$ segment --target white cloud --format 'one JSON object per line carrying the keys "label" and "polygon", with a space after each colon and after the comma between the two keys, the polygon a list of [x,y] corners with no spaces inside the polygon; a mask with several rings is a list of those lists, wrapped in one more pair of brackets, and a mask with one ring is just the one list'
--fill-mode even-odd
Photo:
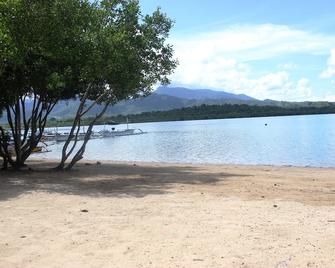
{"label": "white cloud", "polygon": [[246,61],[272,58],[272,57],[290,53],[302,53],[306,52],[314,54],[326,54],[334,45],[335,41],[335,37],[322,35],[294,29],[284,25],[262,24],[264,25],[242,26],[232,26],[226,30],[208,33],[202,33],[188,37],[184,37],[173,40],[179,54],[187,56],[191,55],[205,59],[209,59],[214,56],[221,55],[232,57]]}
{"label": "white cloud", "polygon": [[310,85],[310,80],[307,78],[300,78],[302,79],[298,80],[296,87],[293,87],[294,92],[293,92],[296,97],[296,100],[311,100],[312,98],[312,89]]}
{"label": "white cloud", "polygon": [[294,70],[298,68],[298,65],[294,63],[290,62],[291,63],[287,63],[279,64],[278,67],[279,68],[283,70],[288,70],[286,71],[293,70]]}
{"label": "white cloud", "polygon": [[327,69],[320,74],[320,77],[323,78],[330,78],[335,76],[335,49],[334,47],[331,51],[330,57],[329,58],[327,62]]}
{"label": "white cloud", "polygon": [[260,60],[268,60],[271,64],[271,59],[288,54],[306,53],[316,55],[328,53],[335,43],[335,37],[311,33],[280,25],[264,24],[266,25],[242,26],[235,26],[223,31],[196,35],[174,39],[173,41],[177,57],[180,63],[175,73],[171,78],[174,83],[191,86],[197,86],[227,90],[231,92],[248,94],[254,97],[262,99],[267,98],[289,100],[304,100],[312,97],[312,91],[308,79],[302,78],[292,82],[288,72],[298,67],[293,63],[287,63],[279,66],[275,65],[273,69],[277,66],[281,71],[267,70],[262,70],[263,75],[255,75],[253,61]]}
{"label": "white cloud", "polygon": [[[306,78],[302,78],[295,82],[291,81],[289,73],[282,71],[279,72],[269,73],[263,76],[253,79],[249,79],[245,78],[240,81],[244,84],[240,86],[242,87],[246,93],[257,98],[262,99],[286,100],[295,101],[300,101],[312,98],[312,90],[310,86],[310,81]],[[230,83],[234,83],[233,81]]]}

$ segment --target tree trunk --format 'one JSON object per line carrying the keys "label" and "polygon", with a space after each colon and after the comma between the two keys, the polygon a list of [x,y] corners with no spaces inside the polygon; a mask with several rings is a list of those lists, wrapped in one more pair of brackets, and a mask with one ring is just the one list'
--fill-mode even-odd
{"label": "tree trunk", "polygon": [[[67,160],[70,156],[75,148],[78,140],[78,136],[80,129],[80,122],[81,116],[85,103],[87,99],[87,96],[89,89],[87,89],[83,97],[81,98],[79,106],[69,134],[68,138],[65,143],[62,149],[62,155],[61,160],[59,164],[56,168],[56,170],[63,170],[65,166],[65,164]],[[69,151],[69,153],[67,150],[72,140],[74,141],[74,143]],[[76,130],[76,134],[74,136],[74,134]]]}
{"label": "tree trunk", "polygon": [[[15,160],[12,157],[8,149],[8,141],[1,146],[6,160],[5,164],[9,163],[14,169],[20,169],[25,166],[25,162],[29,157],[36,146],[37,146],[41,139],[47,122],[47,118],[59,99],[43,101],[34,93],[34,99],[32,111],[30,116],[28,119],[27,116],[25,106],[25,102],[26,96],[22,96],[12,105],[6,105],[7,116],[7,120],[14,140]],[[8,135],[2,130],[1,135],[3,139]]]}
{"label": "tree trunk", "polygon": [[83,155],[86,149],[86,146],[91,136],[93,127],[97,120],[101,118],[106,111],[109,105],[109,103],[106,103],[102,111],[98,114],[90,124],[88,129],[85,135],[84,141],[80,148],[74,156],[69,164],[66,168],[66,170],[70,170],[75,164],[83,158]]}
{"label": "tree trunk", "polygon": [[[86,97],[88,93],[89,89],[88,89],[85,94],[81,99],[70,133],[68,138],[63,147],[62,152],[62,157],[59,165],[54,169],[59,170],[70,170],[77,162],[81,160],[86,149],[86,146],[91,136],[93,127],[97,120],[101,118],[104,114],[109,106],[110,102],[106,103],[104,107],[100,113],[96,115],[94,119],[90,123],[87,131],[85,135],[83,143],[73,156],[69,164],[66,167],[66,162],[74,151],[78,141],[78,136],[81,124],[81,118],[98,103],[105,95],[98,96],[100,97],[84,111],[84,106],[87,99]],[[69,147],[71,140],[73,143],[70,148]]]}
{"label": "tree trunk", "polygon": [[[59,164],[55,169],[58,170],[64,170],[64,169],[68,170],[72,168],[76,163],[82,159],[88,142],[91,136],[92,131],[93,127],[97,120],[103,116],[111,102],[111,101],[107,102],[104,107],[102,111],[96,115],[94,119],[90,123],[88,129],[85,135],[83,143],[74,155],[69,164],[66,167],[66,162],[70,157],[73,153],[77,145],[78,139],[78,135],[80,130],[82,117],[86,114],[96,105],[101,102],[106,95],[106,92],[100,95],[88,108],[84,109],[88,94],[91,89],[89,85],[82,97],[81,97],[79,106],[68,137],[62,149],[62,157]],[[70,146],[71,141],[74,143]]]}

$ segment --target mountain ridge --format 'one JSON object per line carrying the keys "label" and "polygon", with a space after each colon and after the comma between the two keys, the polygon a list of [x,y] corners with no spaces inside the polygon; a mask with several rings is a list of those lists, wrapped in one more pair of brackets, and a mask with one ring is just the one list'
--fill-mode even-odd
{"label": "mountain ridge", "polygon": [[206,89],[191,89],[183,87],[173,87],[159,86],[154,92],[157,94],[167,95],[180,98],[197,100],[206,99],[224,99],[229,100],[252,101],[256,101],[257,99],[249,96],[245,94],[237,94],[226,92],[226,91]]}
{"label": "mountain ridge", "polygon": [[[192,89],[180,87],[172,87],[160,86],[152,94],[147,97],[122,101],[108,108],[105,115],[110,116],[121,114],[122,115],[156,111],[165,111],[169,110],[202,105],[203,104],[213,105],[228,104],[261,104],[261,101],[243,94],[235,94],[222,91],[218,91],[207,89]],[[54,110],[49,117],[62,118],[67,118],[75,116],[75,108],[79,105],[79,100],[69,100],[67,101],[62,101],[56,105]],[[87,117],[95,115],[102,107],[97,106],[87,114]]]}
{"label": "mountain ridge", "polygon": [[[158,87],[150,96],[130,100],[122,101],[108,108],[105,114],[106,117],[118,115],[124,115],[135,114],[158,111],[165,111],[203,105],[243,104],[261,106],[277,106],[289,108],[300,107],[323,107],[330,104],[327,102],[293,102],[269,100],[259,100],[244,94],[236,94],[223,91],[218,91],[207,89],[192,89],[180,87],[168,87]],[[80,100],[74,99],[69,100],[62,100],[55,106],[49,117],[49,118],[60,119],[68,119],[74,117]],[[101,106],[96,106],[85,116],[89,117],[95,116],[102,108]],[[28,114],[31,109],[29,102],[28,102],[26,109]],[[0,122],[6,122],[4,113],[2,118],[0,118]],[[86,105],[90,105],[90,100]]]}

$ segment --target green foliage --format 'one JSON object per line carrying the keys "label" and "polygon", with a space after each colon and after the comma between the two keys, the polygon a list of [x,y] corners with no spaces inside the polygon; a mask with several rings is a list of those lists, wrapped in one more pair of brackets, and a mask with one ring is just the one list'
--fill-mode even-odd
{"label": "green foliage", "polygon": [[87,67],[84,71],[83,80],[94,88],[90,93],[89,98],[94,100],[102,94],[107,92],[106,97],[102,100],[111,100],[115,102],[149,94],[152,90],[152,86],[158,82],[164,83],[168,83],[167,77],[173,70],[176,66],[176,61],[172,60],[173,52],[171,45],[165,44],[169,32],[173,22],[158,10],[154,12],[151,16],[148,15],[143,18],[137,1],[127,1],[102,1],[96,8],[98,18],[96,31],[92,40],[93,51],[90,52],[91,56]]}
{"label": "green foliage", "polygon": [[38,96],[48,99],[64,99],[74,97],[90,86],[90,99],[95,99],[100,95],[109,91],[106,97],[114,101],[131,98],[149,93],[153,84],[159,82],[168,83],[167,77],[175,67],[176,63],[172,58],[173,49],[170,45],[164,44],[173,22],[158,10],[151,15],[143,16],[140,11],[138,1],[105,1],[94,3],[88,1],[70,0],[5,0],[0,3],[0,88],[6,102],[13,101],[17,96],[34,93]]}
{"label": "green foliage", "polygon": [[[140,11],[139,3],[135,0],[119,0],[94,2],[87,0],[2,0],[0,6],[0,101],[5,107],[15,143],[16,160],[23,163],[39,140],[43,132],[46,120],[58,100],[79,97],[83,100],[89,99],[99,103],[107,104],[149,94],[154,84],[168,82],[167,78],[176,66],[176,62],[172,58],[173,48],[165,43],[173,22],[158,10],[151,15],[143,16]],[[31,115],[26,115],[26,98],[31,98],[34,102]],[[22,132],[22,122],[25,128]],[[31,139],[27,136],[31,133]]]}
{"label": "green foliage", "polygon": [[335,104],[331,104],[327,106],[317,107],[313,106],[297,107],[292,107],[288,108],[276,106],[256,106],[241,104],[243,105],[237,105],[226,104],[224,105],[206,105],[196,106],[179,109],[175,109],[168,111],[147,112],[139,114],[125,116],[121,115],[106,118],[101,122],[113,121],[121,123],[126,121],[126,117],[128,117],[130,122],[134,123],[137,122],[148,122],[171,121],[193,120],[216,119],[232,118],[253,117],[281,116],[296,115],[321,114],[331,114],[335,113]]}
{"label": "green foliage", "polygon": [[12,103],[20,96],[25,94],[30,95],[34,94],[43,100],[48,101],[56,99],[74,97],[79,80],[78,73],[78,67],[81,61],[81,54],[87,44],[81,32],[84,27],[89,24],[90,5],[88,1],[58,0],[54,1],[48,0],[39,1],[25,0],[19,1],[7,0],[0,3],[0,28],[1,38],[0,49],[1,53],[0,60],[0,88],[2,92],[6,92],[6,102]]}
{"label": "green foliage", "polygon": [[[275,116],[305,115],[316,114],[335,114],[335,104],[330,103],[327,106],[323,105],[319,107],[315,106],[308,106],[290,107],[289,108],[277,106],[272,106],[268,105],[264,106],[233,104],[215,105],[203,105],[165,111],[146,112],[137,114],[121,115],[104,117],[97,121],[97,124],[104,124],[107,122],[125,123],[128,118],[131,123],[154,122],[171,121],[194,120],[219,119],[232,118],[262,117]],[[70,126],[73,120],[71,119],[58,120],[54,118],[48,122],[48,127],[63,126]],[[82,125],[87,125],[92,118],[87,117],[82,120]]]}

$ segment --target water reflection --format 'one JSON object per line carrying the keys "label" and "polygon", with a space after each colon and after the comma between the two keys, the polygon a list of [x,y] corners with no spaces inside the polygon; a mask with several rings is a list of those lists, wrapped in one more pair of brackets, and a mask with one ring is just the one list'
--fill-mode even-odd
{"label": "water reflection", "polygon": [[[335,115],[315,115],[311,116],[302,116],[259,118],[212,120],[167,122],[135,124],[129,126],[133,128],[140,128],[149,133],[142,135],[128,136],[91,140],[88,145],[85,155],[85,159],[100,160],[143,161],[166,162],[201,163],[264,164],[314,166],[335,166]],[[63,144],[56,144],[48,148],[53,151],[36,157],[58,158]],[[96,130],[103,129],[100,125]],[[121,125],[116,128],[126,128]]]}

